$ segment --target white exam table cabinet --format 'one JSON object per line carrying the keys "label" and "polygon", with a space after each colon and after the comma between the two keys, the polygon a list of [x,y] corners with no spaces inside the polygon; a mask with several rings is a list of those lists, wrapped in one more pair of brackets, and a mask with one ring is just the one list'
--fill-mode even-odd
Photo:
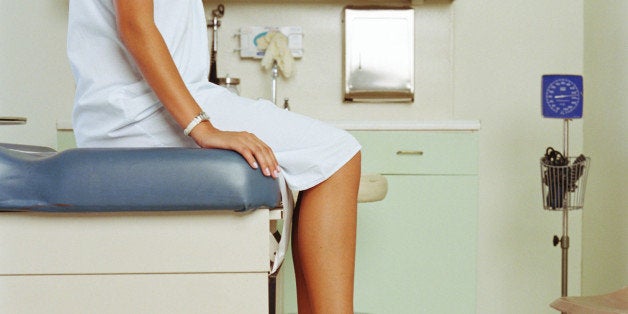
{"label": "white exam table cabinet", "polygon": [[287,195],[278,182],[251,169],[241,156],[232,151],[170,148],[140,149],[71,149],[59,153],[39,147],[0,145],[0,218],[0,313],[269,313],[269,274],[277,245],[270,232],[275,220],[282,218],[281,197]]}

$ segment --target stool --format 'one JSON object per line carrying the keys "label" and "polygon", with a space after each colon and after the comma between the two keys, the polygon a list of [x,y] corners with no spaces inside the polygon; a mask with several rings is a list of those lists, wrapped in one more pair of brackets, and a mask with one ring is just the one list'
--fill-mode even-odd
{"label": "stool", "polygon": [[564,313],[575,314],[603,314],[628,313],[628,286],[608,294],[593,296],[569,297],[560,297],[550,304],[551,307]]}
{"label": "stool", "polygon": [[[289,233],[292,198],[283,181],[263,176],[259,170],[252,170],[240,155],[232,151],[178,148],[104,149],[74,149],[58,152],[48,148],[22,145],[0,144],[0,277],[0,313],[268,313],[274,302],[269,300],[269,275],[277,271],[282,262]],[[285,219],[281,242],[276,244],[271,228],[279,219]]]}

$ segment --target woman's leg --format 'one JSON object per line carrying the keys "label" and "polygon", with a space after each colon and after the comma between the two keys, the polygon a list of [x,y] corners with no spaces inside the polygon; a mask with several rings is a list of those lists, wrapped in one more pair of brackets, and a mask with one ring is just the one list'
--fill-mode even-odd
{"label": "woman's leg", "polygon": [[293,254],[297,287],[299,314],[316,313],[353,313],[353,294],[357,216],[357,197],[361,168],[361,155],[359,151],[353,158],[327,180],[312,188],[301,193],[299,199],[293,227]]}

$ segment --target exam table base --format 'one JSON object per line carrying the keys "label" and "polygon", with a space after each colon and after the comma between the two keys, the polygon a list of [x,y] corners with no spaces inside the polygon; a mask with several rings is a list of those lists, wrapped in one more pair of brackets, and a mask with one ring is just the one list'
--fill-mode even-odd
{"label": "exam table base", "polygon": [[269,253],[272,249],[269,240],[270,222],[278,218],[278,210],[258,209],[244,214],[228,210],[189,212],[118,213],[82,214],[0,213],[0,313],[233,313],[269,313]]}

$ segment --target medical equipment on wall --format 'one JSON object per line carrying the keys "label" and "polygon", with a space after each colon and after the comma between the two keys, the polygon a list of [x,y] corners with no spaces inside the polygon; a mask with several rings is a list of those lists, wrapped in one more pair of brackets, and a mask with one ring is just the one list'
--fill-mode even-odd
{"label": "medical equipment on wall", "polygon": [[247,26],[241,28],[238,34],[240,47],[235,50],[239,51],[241,58],[247,58],[262,59],[265,55],[265,48],[260,48],[260,38],[265,37],[268,33],[277,32],[281,33],[286,36],[289,50],[294,58],[299,58],[303,57],[303,32],[301,26]]}
{"label": "medical equipment on wall", "polygon": [[229,76],[223,77],[218,77],[217,64],[218,40],[218,29],[221,25],[220,18],[224,16],[225,9],[223,4],[219,4],[216,9],[212,10],[212,19],[207,23],[207,27],[212,29],[212,40],[210,54],[210,71],[208,79],[212,83],[223,86],[232,92],[239,95],[239,86],[240,80]]}
{"label": "medical equipment on wall", "polygon": [[[303,57],[303,35],[302,28],[298,26],[248,26],[242,27],[237,35],[240,37],[240,47],[235,50],[239,51],[241,58],[246,58],[261,59],[261,64],[264,69],[271,71],[271,78],[272,82],[271,93],[271,101],[277,105],[277,83],[280,72],[285,78],[289,78],[293,73],[294,59]],[[284,100],[284,108],[287,108],[287,100]]]}
{"label": "medical equipment on wall", "polygon": [[344,37],[343,54],[344,58],[343,77],[343,97],[345,102],[398,102],[412,103],[414,99],[414,84],[415,80],[414,55],[414,9],[407,7],[353,7],[349,6],[344,9],[343,21],[344,25]]}
{"label": "medical equipment on wall", "polygon": [[587,177],[591,159],[581,154],[576,157],[569,157],[569,122],[573,119],[582,118],[583,106],[583,81],[581,75],[543,75],[542,80],[542,113],[545,118],[556,118],[563,119],[563,153],[558,151],[551,147],[547,148],[545,154],[540,160],[542,193],[544,209],[555,211],[562,211],[563,217],[563,235],[559,238],[556,234],[553,238],[554,247],[560,243],[562,251],[561,284],[561,296],[567,296],[568,284],[568,254],[569,244],[568,227],[569,223],[568,218],[569,211],[583,208]]}
{"label": "medical equipment on wall", "polygon": [[221,24],[220,18],[224,16],[224,4],[219,4],[217,8],[212,11],[212,19],[208,22],[207,27],[212,28],[213,32],[212,37],[212,42],[210,54],[210,66],[209,81],[215,84],[219,84],[217,76],[217,61],[216,63],[217,53],[218,29]]}

